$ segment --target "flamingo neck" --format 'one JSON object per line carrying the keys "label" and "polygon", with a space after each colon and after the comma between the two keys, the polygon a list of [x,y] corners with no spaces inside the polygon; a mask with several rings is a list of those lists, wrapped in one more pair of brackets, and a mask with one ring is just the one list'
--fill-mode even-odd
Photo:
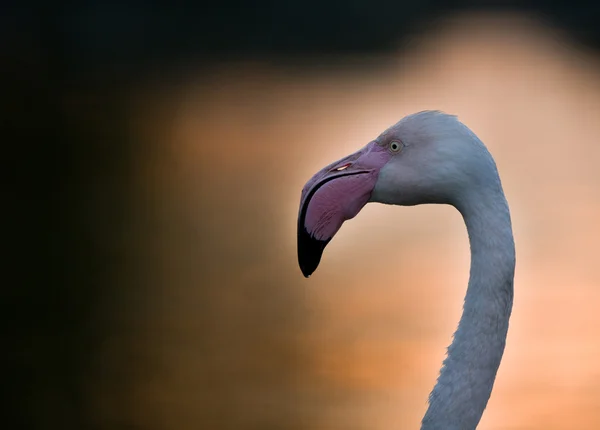
{"label": "flamingo neck", "polygon": [[475,430],[488,402],[504,351],[513,301],[513,286],[515,263],[515,250],[508,204],[500,186],[497,192],[481,194],[465,200],[456,206],[463,216],[468,232],[471,251],[470,276],[461,318],[434,388],[429,398],[429,407],[423,419],[421,430]]}

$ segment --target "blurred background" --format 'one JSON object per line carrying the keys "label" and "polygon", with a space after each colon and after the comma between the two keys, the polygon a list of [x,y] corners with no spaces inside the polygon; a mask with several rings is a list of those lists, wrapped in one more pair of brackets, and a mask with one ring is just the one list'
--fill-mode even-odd
{"label": "blurred background", "polygon": [[5,3],[0,17],[2,130],[5,151],[6,274],[2,289],[2,385],[9,428],[59,429],[370,430],[417,429],[460,314],[468,277],[469,249],[463,221],[453,208],[438,206],[404,208],[369,205],[328,246],[319,269],[308,281],[301,276],[296,257],[296,219],[302,185],[321,167],[359,148],[408,113],[435,108],[457,115],[487,144],[496,159],[511,208],[517,248],[515,303],[506,352],[480,430],[600,429],[600,245],[600,7],[591,2],[491,1],[312,1],[180,3],[104,2],[89,0],[75,4]]}

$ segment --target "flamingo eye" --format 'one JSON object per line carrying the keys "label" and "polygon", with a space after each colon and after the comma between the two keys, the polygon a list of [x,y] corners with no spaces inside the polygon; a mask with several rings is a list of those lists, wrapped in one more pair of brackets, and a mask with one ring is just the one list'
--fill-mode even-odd
{"label": "flamingo eye", "polygon": [[402,148],[402,143],[397,141],[391,141],[389,145],[390,150],[395,153],[400,151]]}

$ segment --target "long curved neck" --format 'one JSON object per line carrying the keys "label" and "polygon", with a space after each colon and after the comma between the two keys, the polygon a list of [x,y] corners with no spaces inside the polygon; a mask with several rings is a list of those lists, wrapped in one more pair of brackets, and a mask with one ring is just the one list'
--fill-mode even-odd
{"label": "long curved neck", "polygon": [[515,251],[509,209],[500,185],[497,191],[482,193],[456,206],[463,216],[468,232],[471,251],[471,265],[469,282],[463,308],[463,313],[438,379],[429,399],[429,407],[422,421],[421,430],[472,430],[477,427],[490,396],[504,350],[513,300],[513,286],[515,263]]}

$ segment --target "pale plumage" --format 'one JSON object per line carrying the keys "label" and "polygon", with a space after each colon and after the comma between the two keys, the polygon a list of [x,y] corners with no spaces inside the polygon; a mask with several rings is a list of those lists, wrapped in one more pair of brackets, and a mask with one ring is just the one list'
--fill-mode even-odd
{"label": "pale plumage", "polygon": [[307,278],[317,268],[324,248],[346,220],[355,217],[367,201],[406,206],[429,203],[450,204],[457,208],[463,216],[468,232],[471,250],[470,276],[462,316],[438,379],[429,399],[429,407],[422,422],[422,430],[471,430],[476,428],[489,399],[504,350],[513,300],[513,284],[515,264],[515,251],[509,210],[494,160],[482,142],[454,116],[435,111],[424,111],[405,117],[359,151],[326,167],[311,178],[303,189],[298,220],[298,259],[303,273]]}

